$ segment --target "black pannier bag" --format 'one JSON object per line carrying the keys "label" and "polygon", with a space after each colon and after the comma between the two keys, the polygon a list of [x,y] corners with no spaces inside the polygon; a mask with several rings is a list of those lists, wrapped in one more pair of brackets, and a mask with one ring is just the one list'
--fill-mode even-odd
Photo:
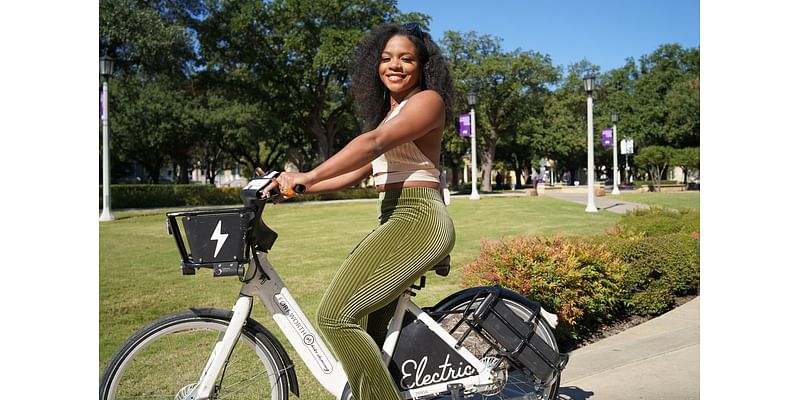
{"label": "black pannier bag", "polygon": [[[541,317],[539,303],[535,303],[535,311],[527,321],[518,316],[501,301],[499,289],[495,291],[491,290],[473,315],[474,320],[484,331],[488,333],[501,345],[507,350],[506,356],[513,362],[523,367],[538,380],[542,382],[550,382],[557,371],[559,374],[565,363],[560,354],[555,351],[541,338],[536,333],[536,326]],[[546,325],[547,321],[540,321]]]}

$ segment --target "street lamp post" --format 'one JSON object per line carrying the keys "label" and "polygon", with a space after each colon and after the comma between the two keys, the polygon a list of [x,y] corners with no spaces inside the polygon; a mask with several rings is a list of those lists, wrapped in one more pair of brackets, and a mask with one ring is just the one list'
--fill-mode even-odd
{"label": "street lamp post", "polygon": [[472,186],[472,190],[469,199],[474,200],[479,200],[480,196],[477,187],[477,164],[476,139],[477,129],[475,121],[475,113],[474,106],[476,103],[476,96],[472,91],[467,94],[468,105],[470,106],[471,148],[471,164]]}
{"label": "street lamp post", "polygon": [[619,183],[618,158],[617,141],[617,132],[618,112],[612,112],[611,117],[612,124],[613,130],[613,184],[612,195],[619,195],[620,193],[618,185]]}
{"label": "street lamp post", "polygon": [[587,146],[588,150],[587,159],[587,179],[588,183],[587,192],[587,205],[585,211],[588,212],[596,212],[598,211],[595,205],[594,192],[594,181],[593,128],[593,104],[592,93],[594,86],[594,82],[595,78],[592,76],[587,76],[584,80],[584,85],[587,95]]}
{"label": "street lamp post", "polygon": [[103,135],[103,209],[100,217],[100,221],[110,221],[115,219],[111,212],[110,208],[109,177],[108,123],[108,81],[113,72],[113,59],[104,55],[100,60],[100,74],[103,79],[103,93],[102,97],[103,109],[102,123]]}

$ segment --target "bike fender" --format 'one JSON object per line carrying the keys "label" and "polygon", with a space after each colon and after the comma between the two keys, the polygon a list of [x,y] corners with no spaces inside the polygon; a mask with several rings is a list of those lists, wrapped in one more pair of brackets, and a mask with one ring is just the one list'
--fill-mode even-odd
{"label": "bike fender", "polygon": [[501,296],[512,299],[533,309],[539,309],[541,314],[553,330],[557,323],[557,316],[540,307],[538,303],[530,299],[515,291],[496,285],[494,286],[485,286],[468,288],[451,294],[432,307],[429,307],[428,310],[435,311],[448,309],[466,300],[472,299],[478,292],[490,290],[499,290]]}

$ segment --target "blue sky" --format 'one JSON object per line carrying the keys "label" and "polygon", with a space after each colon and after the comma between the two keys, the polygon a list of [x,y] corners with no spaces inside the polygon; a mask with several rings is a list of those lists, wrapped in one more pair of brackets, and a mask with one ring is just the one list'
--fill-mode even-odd
{"label": "blue sky", "polygon": [[586,59],[599,66],[603,72],[623,66],[627,57],[632,57],[638,62],[639,57],[651,53],[661,44],[677,43],[685,47],[700,47],[700,0],[694,0],[511,0],[398,0],[398,8],[403,12],[417,11],[431,16],[430,33],[437,42],[447,30],[465,32],[474,31],[481,35],[489,35],[501,38],[505,50],[521,49],[531,50],[550,55],[554,65],[565,66]]}

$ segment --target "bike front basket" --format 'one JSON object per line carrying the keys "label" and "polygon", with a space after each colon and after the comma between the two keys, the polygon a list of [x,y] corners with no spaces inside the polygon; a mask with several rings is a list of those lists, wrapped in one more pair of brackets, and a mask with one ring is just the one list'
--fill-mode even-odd
{"label": "bike front basket", "polygon": [[[250,254],[247,237],[252,221],[255,216],[255,210],[248,208],[230,208],[167,213],[169,233],[175,238],[177,246],[182,258],[182,274],[192,276],[197,268],[212,268],[215,276],[230,276],[235,275],[242,276],[244,271],[244,265],[249,262]],[[183,225],[183,231],[179,228]],[[188,241],[188,252],[186,247]]]}

